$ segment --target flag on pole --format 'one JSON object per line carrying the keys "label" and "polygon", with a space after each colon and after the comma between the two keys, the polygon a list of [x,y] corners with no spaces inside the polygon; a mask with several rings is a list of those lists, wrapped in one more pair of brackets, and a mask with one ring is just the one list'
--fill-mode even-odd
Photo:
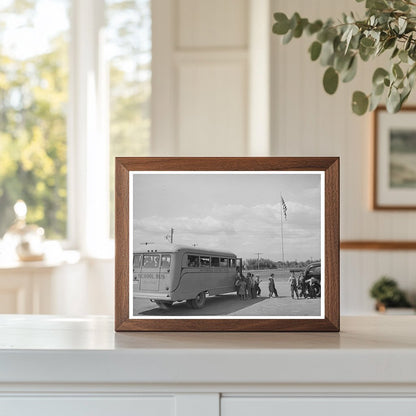
{"label": "flag on pole", "polygon": [[284,213],[285,220],[287,220],[287,207],[285,202],[283,198],[283,196],[281,196],[281,200],[283,215]]}

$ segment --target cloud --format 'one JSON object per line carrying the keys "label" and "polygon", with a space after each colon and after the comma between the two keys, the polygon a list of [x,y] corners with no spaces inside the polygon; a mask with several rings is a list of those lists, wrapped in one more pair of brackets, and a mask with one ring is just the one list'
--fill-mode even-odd
{"label": "cloud", "polygon": [[[256,252],[263,252],[266,257],[278,259],[281,252],[281,244],[280,203],[276,204],[261,204],[246,206],[240,204],[216,205],[210,208],[205,207],[203,212],[193,216],[152,216],[145,218],[136,219],[133,224],[134,230],[134,242],[136,247],[146,241],[151,241],[157,243],[166,242],[166,236],[170,234],[170,227],[174,228],[174,241],[186,245],[196,244],[202,247],[209,247],[233,251],[237,254],[245,257],[252,256]],[[300,203],[287,201],[287,220],[283,223],[284,230],[285,250],[290,258],[309,258],[310,256],[319,257],[320,247],[320,209]]]}
{"label": "cloud", "polygon": [[172,228],[179,230],[183,233],[202,234],[227,233],[235,233],[233,225],[226,221],[214,218],[212,216],[198,217],[187,217],[165,218],[157,216],[150,217],[134,221],[134,231],[141,231],[159,233],[167,232]]}

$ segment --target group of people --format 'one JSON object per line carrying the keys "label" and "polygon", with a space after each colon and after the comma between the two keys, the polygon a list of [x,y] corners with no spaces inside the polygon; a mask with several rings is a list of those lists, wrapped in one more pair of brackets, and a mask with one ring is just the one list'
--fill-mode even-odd
{"label": "group of people", "polygon": [[293,271],[291,274],[288,281],[289,281],[291,292],[291,296],[293,300],[296,294],[296,300],[303,296],[305,298],[316,298],[317,294],[316,293],[315,287],[313,283],[314,278],[312,278],[307,281],[305,277],[304,273],[301,272],[297,277]]}
{"label": "group of people", "polygon": [[260,284],[260,280],[259,276],[254,277],[254,275],[249,272],[246,277],[241,273],[237,278],[235,285],[240,300],[245,300],[250,298],[254,299],[261,294]]}
{"label": "group of people", "polygon": [[[235,283],[236,290],[240,300],[253,299],[261,295],[260,281],[260,277],[248,272],[246,276],[239,274]],[[278,296],[274,280],[274,274],[272,273],[269,279],[269,297]]]}
{"label": "group of people", "polygon": [[[253,299],[261,294],[260,281],[260,277],[248,272],[246,277],[240,272],[235,283],[236,290],[240,300]],[[317,297],[314,291],[309,289],[303,273],[301,272],[297,277],[292,271],[288,280],[292,299],[298,299],[303,296],[305,298],[309,297],[312,298]],[[274,280],[274,273],[270,274],[268,286],[269,292],[269,297],[279,297]]]}

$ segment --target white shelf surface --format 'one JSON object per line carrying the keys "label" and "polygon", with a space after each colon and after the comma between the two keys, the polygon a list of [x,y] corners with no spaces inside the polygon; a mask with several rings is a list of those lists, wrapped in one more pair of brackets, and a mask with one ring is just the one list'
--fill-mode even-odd
{"label": "white shelf surface", "polygon": [[2,315],[0,319],[0,383],[123,383],[167,385],[228,384],[295,384],[367,383],[371,384],[398,383],[416,385],[416,316],[392,316],[344,317],[341,321],[341,333],[114,333],[113,319],[105,317],[68,318],[56,316],[36,316]]}

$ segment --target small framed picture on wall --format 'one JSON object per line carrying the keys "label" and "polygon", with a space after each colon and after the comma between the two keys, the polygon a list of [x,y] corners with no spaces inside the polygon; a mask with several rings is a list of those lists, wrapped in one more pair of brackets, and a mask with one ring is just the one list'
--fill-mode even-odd
{"label": "small framed picture on wall", "polygon": [[416,210],[416,107],[405,107],[399,113],[393,114],[388,113],[385,107],[380,107],[374,111],[374,126],[373,153],[374,157],[373,190],[373,208],[377,210]]}

